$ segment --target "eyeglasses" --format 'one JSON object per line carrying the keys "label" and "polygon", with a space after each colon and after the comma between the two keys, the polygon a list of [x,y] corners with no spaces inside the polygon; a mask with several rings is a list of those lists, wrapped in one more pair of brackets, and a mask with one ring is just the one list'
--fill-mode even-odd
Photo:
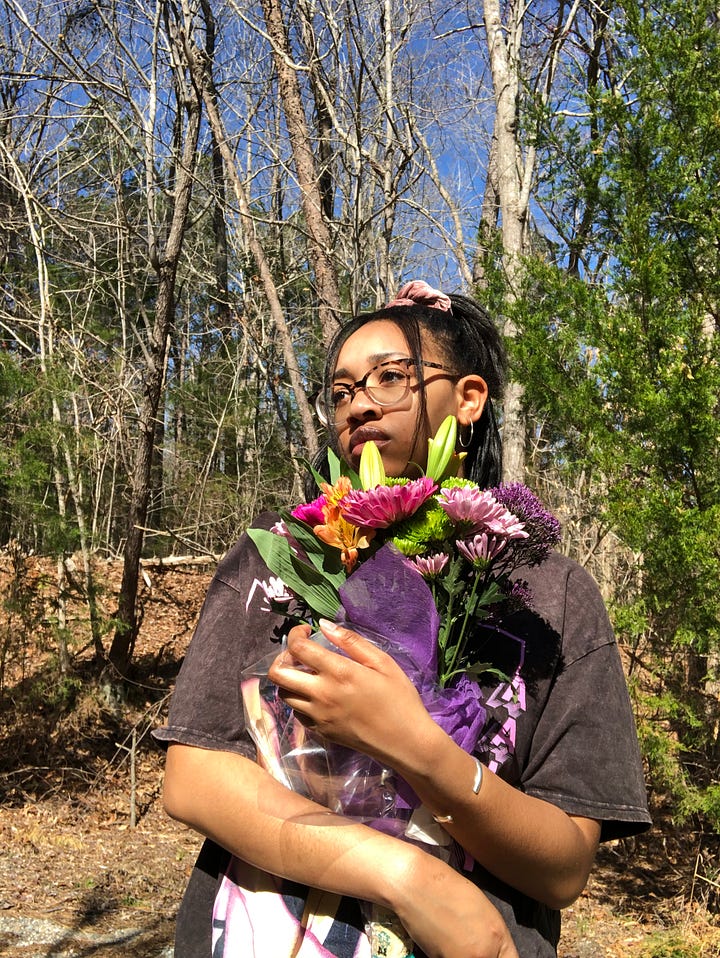
{"label": "eyeglasses", "polygon": [[352,383],[333,383],[317,397],[315,405],[319,419],[325,425],[333,424],[339,425],[345,422],[349,416],[351,405],[357,392],[362,389],[370,400],[380,406],[387,407],[401,403],[407,396],[411,387],[410,367],[418,365],[450,373],[440,364],[422,360],[418,362],[412,358],[400,358],[384,361],[371,368],[360,381]]}

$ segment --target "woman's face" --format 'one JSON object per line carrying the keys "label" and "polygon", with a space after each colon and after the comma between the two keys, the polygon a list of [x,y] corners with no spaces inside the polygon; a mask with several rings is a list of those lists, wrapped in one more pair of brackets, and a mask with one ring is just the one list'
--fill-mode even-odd
{"label": "woman's face", "polygon": [[[347,418],[336,425],[341,456],[357,470],[365,441],[373,440],[379,448],[388,477],[415,476],[426,467],[429,439],[448,415],[457,415],[460,400],[453,371],[431,338],[423,333],[422,346],[422,360],[442,365],[442,369],[423,367],[426,397],[426,412],[419,425],[420,391],[417,372],[414,366],[409,366],[411,388],[403,400],[392,406],[380,405],[369,396],[364,388],[358,388],[347,408]],[[409,358],[411,353],[403,332],[391,320],[376,320],[368,323],[350,336],[340,350],[332,383],[335,389],[341,384],[352,386],[363,379],[372,368],[388,360]]]}

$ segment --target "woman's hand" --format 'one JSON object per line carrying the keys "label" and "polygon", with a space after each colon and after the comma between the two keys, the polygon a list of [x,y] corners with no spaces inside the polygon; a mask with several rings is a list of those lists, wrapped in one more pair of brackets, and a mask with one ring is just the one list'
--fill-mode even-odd
{"label": "woman's hand", "polygon": [[[393,658],[350,629],[323,620],[321,631],[344,655],[325,648],[309,638],[309,626],[297,626],[289,632],[286,649],[275,659],[269,671],[269,678],[280,687],[283,700],[298,713],[301,720],[332,741],[353,748],[391,766],[401,741],[404,751],[410,747],[409,736],[420,743],[423,730],[433,723],[412,683]],[[397,735],[402,726],[403,736]]]}

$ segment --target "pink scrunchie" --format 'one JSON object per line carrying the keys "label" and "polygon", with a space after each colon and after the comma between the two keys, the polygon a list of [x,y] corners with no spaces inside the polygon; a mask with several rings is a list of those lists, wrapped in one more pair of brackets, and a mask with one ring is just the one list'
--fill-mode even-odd
{"label": "pink scrunchie", "polygon": [[386,304],[386,308],[397,306],[407,306],[420,305],[445,311],[450,311],[451,307],[450,297],[440,291],[431,287],[425,281],[415,280],[407,283],[402,287],[395,298]]}

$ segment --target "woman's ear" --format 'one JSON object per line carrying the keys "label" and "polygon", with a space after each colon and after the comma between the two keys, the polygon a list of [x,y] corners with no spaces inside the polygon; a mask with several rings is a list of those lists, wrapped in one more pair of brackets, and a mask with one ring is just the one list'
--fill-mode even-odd
{"label": "woman's ear", "polygon": [[456,388],[457,410],[456,415],[460,426],[468,425],[472,422],[476,422],[481,417],[489,392],[487,384],[483,378],[478,375],[470,374],[457,381]]}

